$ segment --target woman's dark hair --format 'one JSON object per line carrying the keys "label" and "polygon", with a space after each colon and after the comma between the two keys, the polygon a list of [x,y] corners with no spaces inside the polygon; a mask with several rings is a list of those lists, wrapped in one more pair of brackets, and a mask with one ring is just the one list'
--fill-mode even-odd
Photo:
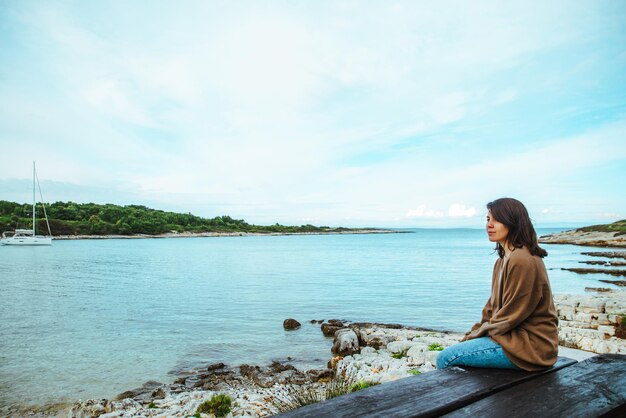
{"label": "woman's dark hair", "polygon": [[[521,202],[512,198],[501,198],[487,204],[487,208],[491,213],[492,217],[509,228],[507,240],[513,247],[518,248],[525,246],[531,254],[542,258],[547,256],[547,251],[538,246],[537,235],[531,221],[527,210]],[[505,252],[504,248],[498,242],[495,248],[501,258],[504,256]]]}

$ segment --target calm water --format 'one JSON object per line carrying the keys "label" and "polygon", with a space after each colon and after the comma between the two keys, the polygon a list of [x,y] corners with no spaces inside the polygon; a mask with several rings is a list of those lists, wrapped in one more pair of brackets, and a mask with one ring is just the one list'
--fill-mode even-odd
{"label": "calm water", "polygon": [[[252,237],[61,241],[48,248],[0,247],[0,412],[9,405],[33,405],[90,398],[109,397],[149,380],[172,381],[171,371],[221,361],[233,365],[249,362],[261,365],[273,359],[294,358],[296,366],[323,367],[329,356],[331,343],[310,320],[336,318],[358,321],[397,322],[415,326],[462,331],[475,322],[489,293],[491,268],[496,257],[482,230],[418,230],[409,234]],[[597,275],[582,276],[559,270],[549,270],[554,293],[583,293],[585,286],[600,286]],[[549,269],[577,265],[584,247],[545,245],[551,255],[545,260]],[[299,320],[304,326],[295,332],[283,332],[282,321],[290,316]]]}

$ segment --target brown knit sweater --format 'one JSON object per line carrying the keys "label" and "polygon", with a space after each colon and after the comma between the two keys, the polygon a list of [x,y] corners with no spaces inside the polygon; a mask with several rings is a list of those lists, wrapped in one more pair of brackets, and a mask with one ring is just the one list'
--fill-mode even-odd
{"label": "brown knit sweater", "polygon": [[[510,255],[508,261],[500,258],[496,261],[493,272],[491,295],[483,309],[481,322],[475,324],[462,340],[488,336],[502,346],[507,356],[514,364],[522,369],[530,371],[540,370],[551,366],[556,362],[558,350],[558,319],[545,266],[541,257],[533,256],[525,247],[515,249]],[[504,262],[504,268],[500,282],[500,270]]]}

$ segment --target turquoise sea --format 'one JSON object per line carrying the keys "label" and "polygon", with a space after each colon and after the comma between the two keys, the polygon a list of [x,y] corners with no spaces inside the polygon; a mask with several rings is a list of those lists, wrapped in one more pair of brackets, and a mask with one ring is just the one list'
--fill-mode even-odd
{"label": "turquoise sea", "polygon": [[[52,247],[0,247],[0,413],[15,405],[37,405],[81,399],[110,397],[150,380],[172,382],[172,372],[217,362],[266,364],[273,359],[292,358],[296,366],[323,367],[330,356],[330,342],[310,320],[335,318],[353,321],[391,322],[423,327],[463,331],[476,321],[489,292],[491,269],[496,256],[482,229],[415,229],[412,233],[357,235],[313,235],[159,239],[55,241]],[[550,254],[546,260],[554,293],[583,293],[585,286],[611,287],[598,281],[603,275],[582,275],[561,271],[559,267],[578,266],[586,247],[545,245]],[[285,332],[281,326],[284,319],[292,317],[304,324],[298,331]],[[539,230],[540,235],[559,230]]]}

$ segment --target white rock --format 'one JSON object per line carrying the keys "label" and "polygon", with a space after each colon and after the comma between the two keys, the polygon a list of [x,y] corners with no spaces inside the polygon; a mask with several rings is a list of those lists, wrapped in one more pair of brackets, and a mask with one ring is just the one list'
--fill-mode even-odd
{"label": "white rock", "polygon": [[605,298],[597,298],[593,297],[581,297],[578,305],[577,312],[596,313],[604,313],[606,300]]}
{"label": "white rock", "polygon": [[605,309],[606,313],[611,314],[622,314],[626,313],[626,297],[617,298],[617,297],[606,301],[605,305]]}
{"label": "white rock", "polygon": [[606,335],[610,336],[614,336],[615,334],[615,327],[608,325],[601,325],[596,329],[600,332],[604,333],[606,338]]}
{"label": "white rock", "polygon": [[332,350],[332,354],[343,355],[347,355],[352,354],[359,351],[358,337],[354,330],[346,328],[337,330],[335,334]]}
{"label": "white rock", "polygon": [[594,320],[600,325],[610,325],[611,323],[608,318],[608,315],[606,314],[595,314],[595,316]]}
{"label": "white rock", "polygon": [[[573,319],[574,321],[590,323],[592,320],[592,315],[591,313],[577,312],[579,313],[574,314]],[[599,315],[597,314],[592,314],[594,315]]]}
{"label": "white rock", "polygon": [[361,355],[364,356],[371,354],[375,354],[377,350],[372,347],[366,346],[361,349]]}
{"label": "white rock", "polygon": [[608,353],[609,351],[607,344],[603,341],[601,341],[596,344],[593,351],[600,354]]}
{"label": "white rock", "polygon": [[428,351],[428,345],[423,343],[414,343],[409,350],[408,349],[407,355],[413,357],[419,356]]}
{"label": "white rock", "polygon": [[435,365],[437,356],[439,353],[439,351],[430,351],[425,354],[426,362],[428,362]]}
{"label": "white rock", "polygon": [[387,346],[387,350],[395,354],[396,353],[401,353],[405,351],[408,351],[413,345],[414,344],[410,341],[406,340],[398,340],[400,341],[396,341],[390,342]]}

